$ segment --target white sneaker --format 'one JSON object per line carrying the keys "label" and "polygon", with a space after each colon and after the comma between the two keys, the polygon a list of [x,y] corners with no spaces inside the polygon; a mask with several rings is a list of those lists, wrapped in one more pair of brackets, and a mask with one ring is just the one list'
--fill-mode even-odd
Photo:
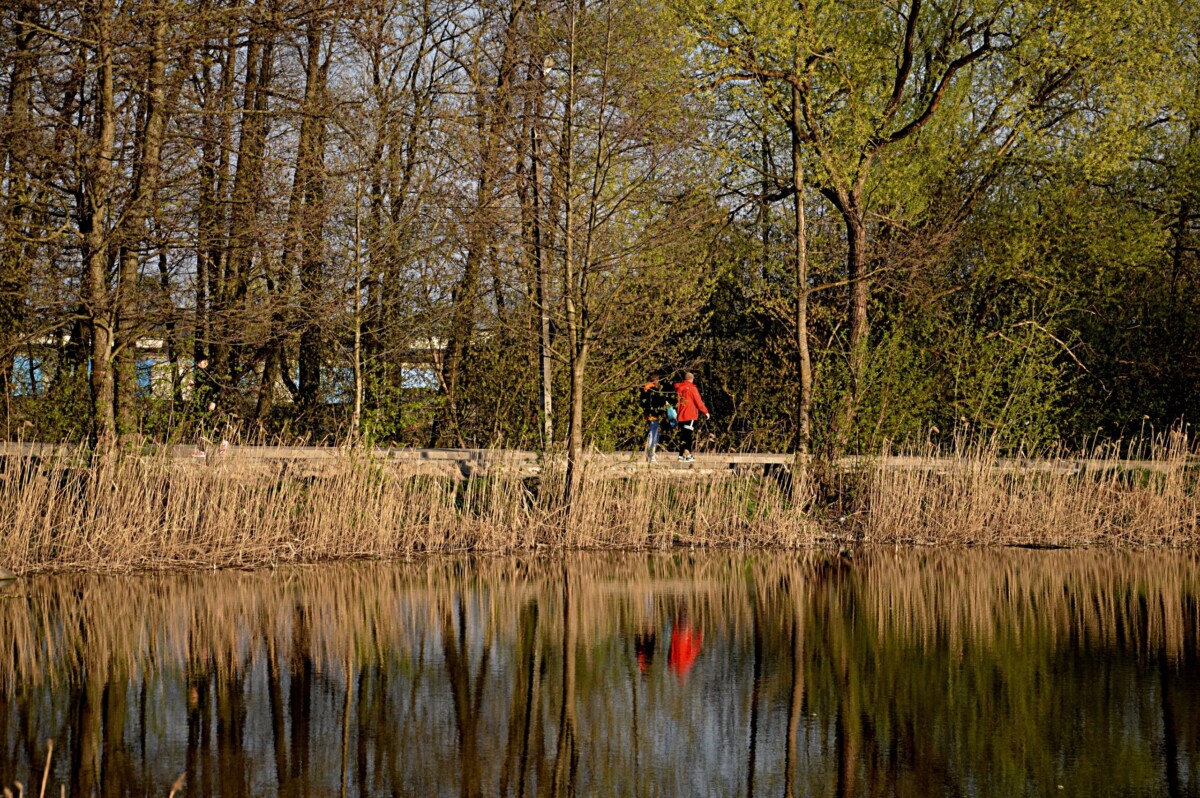
{"label": "white sneaker", "polygon": [[694,462],[695,459],[694,456],[689,454],[681,459],[685,462]]}
{"label": "white sneaker", "polygon": [[648,456],[647,461],[651,463],[656,462],[656,455],[652,454]]}
{"label": "white sneaker", "polygon": [[680,454],[679,456],[678,454],[677,460],[682,463],[685,459],[684,455]]}

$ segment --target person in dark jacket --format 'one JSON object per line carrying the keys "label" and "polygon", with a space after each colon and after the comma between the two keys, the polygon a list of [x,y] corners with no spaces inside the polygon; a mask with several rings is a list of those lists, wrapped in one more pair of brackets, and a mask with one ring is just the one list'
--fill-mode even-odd
{"label": "person in dark jacket", "polygon": [[670,405],[669,394],[662,387],[659,373],[651,373],[647,381],[642,388],[640,400],[644,418],[648,425],[648,431],[645,450],[647,462],[656,462],[655,451],[659,441],[661,429],[660,424],[667,415]]}
{"label": "person in dark jacket", "polygon": [[677,419],[681,432],[681,444],[679,460],[689,462],[694,460],[693,451],[696,425],[701,412],[707,420],[710,415],[693,381],[694,377],[693,373],[686,371],[683,381],[675,384]]}

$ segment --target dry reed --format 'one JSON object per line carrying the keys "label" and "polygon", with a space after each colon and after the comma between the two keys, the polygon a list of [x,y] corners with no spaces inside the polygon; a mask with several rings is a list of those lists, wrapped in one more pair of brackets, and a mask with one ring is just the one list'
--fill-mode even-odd
{"label": "dry reed", "polygon": [[777,483],[755,477],[729,474],[701,480],[655,473],[614,477],[589,467],[569,514],[561,505],[562,467],[552,462],[538,479],[525,477],[518,468],[495,462],[485,475],[462,477],[407,471],[351,450],[317,474],[302,473],[287,461],[275,469],[247,468],[235,461],[212,466],[181,462],[166,456],[113,456],[83,468],[76,458],[10,460],[0,486],[0,517],[8,518],[8,532],[0,542],[0,561],[21,574],[44,569],[198,567],[243,567],[352,558],[389,558],[427,552],[508,552],[541,548],[660,548],[675,545],[794,545],[811,543],[818,526],[797,510]]}
{"label": "dry reed", "polygon": [[739,546],[805,547],[824,541],[1002,544],[1051,546],[1108,544],[1181,545],[1199,541],[1200,503],[1188,445],[1182,436],[1169,436],[1150,447],[1136,465],[1120,458],[1115,447],[1072,457],[1065,453],[1032,462],[1004,461],[993,447],[960,445],[947,455],[931,449],[903,458],[878,458],[836,468],[824,491],[788,474],[735,471],[704,474],[648,469],[617,473],[589,460],[571,508],[561,506],[562,463],[548,462],[539,477],[530,477],[496,453],[487,472],[469,476],[426,473],[349,449],[314,474],[289,461],[268,467],[233,460],[202,465],[160,456],[115,455],[88,463],[79,452],[65,451],[52,458],[8,458],[0,475],[0,514],[9,528],[0,543],[0,562],[21,574],[50,569],[201,567],[244,567],[357,558],[395,558],[419,553],[464,551],[502,553],[544,549],[663,549],[680,546]]}
{"label": "dry reed", "polygon": [[863,493],[856,507],[856,527],[861,538],[877,542],[1028,545],[1051,547],[1119,544],[1180,546],[1200,543],[1200,493],[1197,489],[1197,470],[1190,465],[1194,457],[1185,435],[1173,433],[1130,447],[1107,445],[1077,454],[1062,450],[1037,460],[1003,459],[993,444],[958,444],[948,457],[931,448],[902,460],[898,467],[868,466],[860,484]]}

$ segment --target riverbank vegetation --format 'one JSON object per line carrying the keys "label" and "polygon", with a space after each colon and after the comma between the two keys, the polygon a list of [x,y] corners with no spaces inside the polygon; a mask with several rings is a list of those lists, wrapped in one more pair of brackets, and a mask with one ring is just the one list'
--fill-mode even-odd
{"label": "riverbank vegetation", "polygon": [[867,459],[799,469],[777,466],[704,473],[634,465],[616,470],[598,460],[585,460],[573,502],[563,502],[564,458],[547,460],[535,476],[505,465],[501,452],[486,472],[470,475],[431,472],[350,450],[307,472],[299,462],[187,461],[165,455],[115,455],[88,461],[86,450],[6,461],[0,484],[0,514],[9,522],[0,546],[0,561],[15,570],[262,566],[350,558],[392,558],[437,552],[505,553],[552,549],[665,549],[681,547],[808,547],[823,543],[985,544],[1042,546],[1193,545],[1200,540],[1200,474],[1182,436],[1177,434],[1143,450],[1143,460],[1130,461],[1118,447],[1028,461],[1000,458],[998,447],[965,445],[949,452],[930,448],[903,458]]}
{"label": "riverbank vegetation", "polygon": [[582,450],[634,449],[643,432],[632,394],[650,369],[692,370],[713,414],[713,445],[733,450],[877,454],[888,440],[919,444],[937,430],[966,429],[1011,451],[1162,429],[1199,410],[1197,262],[1200,42],[1192,3],[1167,0],[1066,5],[1045,0],[920,0],[872,3],[716,0],[288,1],[18,0],[0,8],[0,435],[41,441],[228,438],[230,429],[319,443],[354,436],[390,444]]}

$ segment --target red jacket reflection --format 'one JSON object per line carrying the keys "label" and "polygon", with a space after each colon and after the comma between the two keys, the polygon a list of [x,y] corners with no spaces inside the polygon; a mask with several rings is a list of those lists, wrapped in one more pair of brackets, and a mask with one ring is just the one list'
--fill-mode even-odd
{"label": "red jacket reflection", "polygon": [[694,630],[686,623],[674,625],[672,630],[668,660],[668,666],[681,680],[686,676],[700,653],[703,641],[703,631]]}

